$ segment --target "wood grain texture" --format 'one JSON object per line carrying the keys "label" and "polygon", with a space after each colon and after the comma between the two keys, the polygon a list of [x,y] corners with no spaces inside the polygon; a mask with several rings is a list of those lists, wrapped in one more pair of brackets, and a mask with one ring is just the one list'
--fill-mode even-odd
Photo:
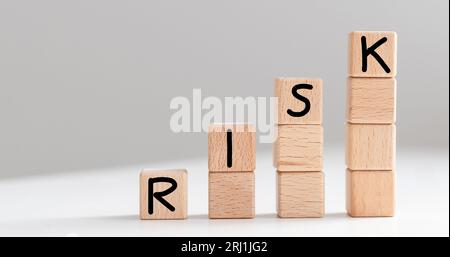
{"label": "wood grain texture", "polygon": [[396,177],[394,171],[352,171],[347,169],[346,173],[347,185],[347,211],[350,216],[355,217],[372,217],[395,216],[396,195],[395,197]]}
{"label": "wood grain texture", "polygon": [[277,171],[277,212],[279,217],[284,218],[291,218],[324,217],[324,177],[322,172],[283,172]]}
{"label": "wood grain texture", "polygon": [[[349,34],[349,47],[348,51],[349,55],[348,66],[348,72],[350,77],[395,77],[397,72],[397,33],[390,31],[356,31]],[[379,40],[385,37],[388,38],[386,42],[378,47],[375,51],[384,61],[390,69],[390,73],[387,73],[375,58],[371,54],[367,59],[367,71],[363,73],[362,66],[362,49],[361,40],[362,36],[365,36],[367,41],[367,48],[369,48]]]}
{"label": "wood grain texture", "polygon": [[[208,138],[208,168],[210,172],[221,172],[230,171],[241,172],[252,171],[255,169],[256,161],[256,134],[254,126],[247,124],[221,124],[219,125],[212,125],[209,127]],[[232,132],[232,167],[227,167],[227,131],[229,128]]]}
{"label": "wood grain texture", "polygon": [[394,125],[354,124],[347,124],[347,136],[346,161],[347,167],[352,170],[395,170],[395,162],[396,148],[395,144],[396,138],[396,126]]}
{"label": "wood grain texture", "polygon": [[[277,124],[322,124],[323,117],[323,83],[321,79],[311,78],[277,78],[275,81],[275,96],[278,97]],[[310,101],[310,110],[305,116],[299,117],[293,117],[288,114],[286,110],[290,109],[296,112],[300,112],[305,109],[305,103],[296,98],[292,93],[292,88],[296,85],[305,83],[313,86],[313,90],[301,89],[296,92]]]}
{"label": "wood grain texture", "polygon": [[349,78],[347,85],[347,121],[351,123],[370,124],[391,124],[396,122],[396,78]]}
{"label": "wood grain texture", "polygon": [[274,144],[273,155],[274,166],[280,171],[321,171],[323,167],[323,127],[320,125],[279,125],[277,139]]}
{"label": "wood grain texture", "polygon": [[219,173],[215,172],[213,173],[209,173],[209,218],[213,219],[254,218],[255,214],[255,178],[253,172],[229,172]]}
{"label": "wood grain texture", "polygon": [[[147,170],[143,169],[140,174],[140,218],[144,220],[174,219],[187,219],[187,171],[183,169],[171,170]],[[149,194],[149,185],[148,180],[151,178],[156,178],[158,177],[168,177],[174,179],[177,183],[176,190],[162,198],[175,207],[175,212],[170,210],[157,200],[153,198],[154,214],[149,214],[148,204],[149,204]],[[162,192],[173,186],[169,183],[163,182],[153,183],[154,192]]]}

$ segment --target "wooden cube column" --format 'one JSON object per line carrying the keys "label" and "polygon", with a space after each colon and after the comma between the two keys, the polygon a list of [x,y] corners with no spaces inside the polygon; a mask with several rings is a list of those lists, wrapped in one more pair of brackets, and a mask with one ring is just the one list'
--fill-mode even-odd
{"label": "wooden cube column", "polygon": [[277,171],[277,213],[279,218],[308,218],[324,216],[324,194],[323,161],[323,129],[322,125],[323,115],[322,105],[323,91],[323,84],[321,79],[307,78],[276,78],[275,83],[275,95],[278,99],[277,122],[277,138],[273,150],[273,161]]}
{"label": "wooden cube column", "polygon": [[395,191],[396,119],[396,81],[395,77],[397,73],[397,36],[395,32],[372,31],[357,31],[349,33],[349,39],[347,95],[346,163],[347,167],[346,175],[347,179],[347,213],[353,217],[382,217],[395,215]]}
{"label": "wooden cube column", "polygon": [[254,126],[247,124],[219,124],[217,125],[210,125],[208,133],[208,156],[209,184],[208,202],[209,204],[209,219],[218,219],[255,218],[255,181],[254,172],[256,160],[255,156],[256,152],[256,132]]}

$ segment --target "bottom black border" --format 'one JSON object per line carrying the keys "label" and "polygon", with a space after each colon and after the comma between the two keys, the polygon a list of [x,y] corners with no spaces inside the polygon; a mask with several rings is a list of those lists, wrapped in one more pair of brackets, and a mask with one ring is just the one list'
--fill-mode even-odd
{"label": "bottom black border", "polygon": [[[115,237],[102,238],[98,237],[66,237],[52,238],[48,237],[38,238],[17,238],[0,238],[0,246],[1,252],[6,253],[10,250],[17,256],[37,256],[41,254],[45,256],[53,255],[58,256],[89,256],[96,255],[103,256],[111,254],[117,256],[131,256],[135,253],[143,253],[147,256],[278,256],[282,257],[289,256],[322,255],[329,252],[335,255],[341,253],[346,255],[381,256],[389,255],[397,251],[403,254],[411,252],[415,255],[431,256],[432,253],[443,254],[448,250],[448,237],[435,240],[431,238],[424,239],[419,238],[407,239],[408,240],[424,240],[412,244],[399,238],[350,238],[305,238],[283,237],[255,237],[251,238],[241,237],[193,237],[189,238],[177,237],[127,237],[123,238]],[[214,250],[210,249],[214,244]]]}

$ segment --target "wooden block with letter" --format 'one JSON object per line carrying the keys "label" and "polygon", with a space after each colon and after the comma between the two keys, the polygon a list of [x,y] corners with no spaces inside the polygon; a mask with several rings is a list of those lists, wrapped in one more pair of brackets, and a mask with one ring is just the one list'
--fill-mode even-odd
{"label": "wooden block with letter", "polygon": [[347,85],[347,121],[351,123],[378,124],[388,124],[395,123],[396,119],[396,78],[349,78]]}
{"label": "wooden block with letter", "polygon": [[277,139],[274,145],[274,165],[278,171],[321,171],[323,167],[323,127],[320,125],[278,125],[278,134]]}
{"label": "wooden block with letter", "polygon": [[322,172],[277,172],[277,212],[279,217],[286,218],[297,218],[320,217],[324,217],[324,177]]}
{"label": "wooden block with letter", "polygon": [[394,170],[395,166],[395,155],[396,151],[395,142],[395,136],[396,126],[394,125],[352,124],[347,124],[347,136],[346,159],[347,167],[352,170]]}
{"label": "wooden block with letter", "polygon": [[347,184],[347,211],[350,216],[359,217],[395,216],[395,192],[396,180],[394,171],[354,171],[347,169],[346,174]]}
{"label": "wooden block with letter", "polygon": [[395,77],[397,72],[397,36],[395,32],[385,31],[387,32],[379,31],[356,31],[349,34],[349,49],[348,72],[350,77]]}
{"label": "wooden block with letter", "polygon": [[255,184],[254,172],[213,172],[209,174],[209,218],[215,219],[218,218],[254,218],[255,214],[255,204],[254,200]]}
{"label": "wooden block with letter", "polygon": [[234,171],[238,172],[251,171],[255,170],[256,132],[254,126],[246,124],[222,124],[220,125],[210,125],[208,135],[208,166],[209,172],[215,172]]}
{"label": "wooden block with letter", "polygon": [[277,78],[275,82],[275,96],[278,97],[277,124],[315,124],[317,125],[322,124],[322,79],[306,78]]}
{"label": "wooden block with letter", "polygon": [[143,169],[140,174],[140,218],[144,220],[171,219],[185,219],[187,216],[187,171],[182,169],[176,170],[147,170]]}

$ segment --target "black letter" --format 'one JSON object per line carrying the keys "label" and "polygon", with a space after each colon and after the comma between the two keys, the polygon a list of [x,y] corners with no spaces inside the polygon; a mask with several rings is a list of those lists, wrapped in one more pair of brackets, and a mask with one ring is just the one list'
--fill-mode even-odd
{"label": "black letter", "polygon": [[[150,215],[153,214],[153,208],[154,210],[153,202],[153,198],[157,199],[162,204],[171,211],[173,212],[175,211],[175,207],[173,206],[162,197],[165,196],[173,192],[177,187],[177,183],[173,178],[165,177],[158,177],[156,178],[149,178],[148,183],[148,193],[149,197],[148,202],[148,211]],[[172,186],[166,190],[162,192],[153,192],[154,188],[154,184],[160,182],[172,183],[171,184]]]}
{"label": "black letter", "polygon": [[386,42],[387,42],[387,38],[385,37],[384,37],[378,41],[369,48],[367,50],[367,44],[365,35],[361,37],[362,55],[362,71],[365,72],[367,71],[367,59],[369,55],[372,55],[379,63],[385,71],[385,72],[390,73],[390,69],[381,57],[377,54],[375,50],[380,46]]}
{"label": "black letter", "polygon": [[306,115],[310,110],[310,101],[305,97],[304,97],[297,92],[297,91],[301,89],[305,89],[312,90],[313,88],[314,87],[310,84],[297,84],[299,85],[295,85],[292,89],[292,95],[299,100],[305,103],[305,109],[299,112],[295,112],[290,109],[287,110],[287,112],[290,116],[295,117],[301,117]]}
{"label": "black letter", "polygon": [[232,167],[232,131],[233,130],[229,129],[227,131],[227,167],[230,168]]}

